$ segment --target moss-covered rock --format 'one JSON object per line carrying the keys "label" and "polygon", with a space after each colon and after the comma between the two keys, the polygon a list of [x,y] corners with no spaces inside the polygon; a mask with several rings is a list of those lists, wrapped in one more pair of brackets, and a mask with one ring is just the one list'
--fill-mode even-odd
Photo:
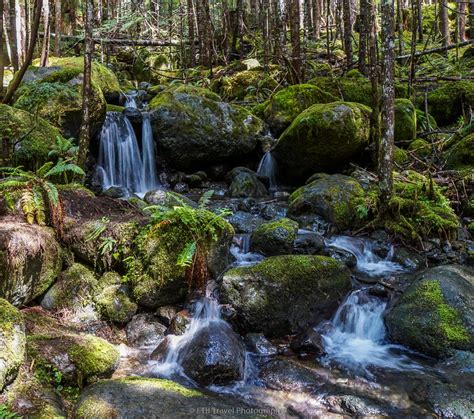
{"label": "moss-covered rock", "polygon": [[307,184],[293,192],[289,199],[289,204],[288,215],[293,218],[302,219],[314,217],[316,215],[323,217],[340,228],[354,227],[361,221],[357,211],[358,207],[364,203],[365,197],[365,193],[358,181],[353,178],[343,175],[336,175],[318,174],[311,177]]}
{"label": "moss-covered rock", "polygon": [[417,120],[415,107],[411,101],[407,99],[395,99],[395,142],[398,144],[408,144],[414,140],[415,140],[417,131]]}
{"label": "moss-covered rock", "polygon": [[44,293],[48,289],[59,274],[62,266],[62,254],[60,246],[56,240],[54,231],[50,228],[4,220],[0,220],[0,297],[4,298],[16,306],[27,304]]}
{"label": "moss-covered rock", "polygon": [[298,229],[298,223],[287,218],[283,218],[279,220],[265,223],[258,227],[253,233],[251,237],[251,249],[256,252],[263,254],[267,256],[272,256],[292,253],[293,243],[296,238]]}
{"label": "moss-covered rock", "polygon": [[470,134],[457,142],[452,146],[445,152],[445,156],[448,168],[457,170],[470,169],[472,170],[474,166],[474,134]]}
{"label": "moss-covered rock", "polygon": [[24,359],[26,346],[25,327],[22,315],[18,310],[5,300],[0,298],[0,388],[0,392],[4,389],[5,385],[9,384],[15,377]]}
{"label": "moss-covered rock", "polygon": [[56,139],[62,138],[60,131],[45,120],[40,117],[25,111],[1,104],[0,107],[0,140],[2,151],[0,154],[0,166],[22,166],[27,169],[34,170],[38,168],[47,161],[49,153],[56,143]]}
{"label": "moss-covered rock", "polygon": [[421,139],[417,139],[413,141],[412,141],[408,147],[408,150],[414,152],[418,158],[425,158],[431,155],[432,150],[432,146],[431,145],[428,141]]}
{"label": "moss-covered rock", "polygon": [[230,418],[245,417],[244,413],[240,414],[239,411],[244,412],[248,406],[241,401],[227,396],[216,396],[210,393],[184,387],[182,385],[169,380],[137,377],[129,377],[123,379],[103,381],[92,386],[84,391],[77,405],[74,417],[78,419],[101,418],[139,418],[156,416],[158,411],[161,417],[183,417],[201,415],[195,412],[207,412],[209,408],[211,412],[227,412],[223,415]]}
{"label": "moss-covered rock", "polygon": [[243,108],[192,94],[166,91],[157,95],[150,103],[151,115],[151,121],[154,135],[160,147],[160,153],[172,166],[184,170],[201,169],[206,166],[218,164],[228,160],[241,158],[255,150],[263,128],[263,122]]}
{"label": "moss-covered rock", "polygon": [[[35,80],[23,83],[15,94],[13,107],[24,110],[41,117],[60,129],[62,134],[68,138],[73,137],[78,138],[82,117],[82,94],[83,74],[71,69],[67,69]],[[99,130],[105,119],[106,109],[106,102],[100,86],[93,81],[92,85],[91,116],[91,129],[92,135]]]}
{"label": "moss-covered rock", "polygon": [[232,197],[252,197],[256,198],[261,197],[268,195],[267,187],[258,179],[256,174],[252,170],[245,168],[239,167],[233,169],[228,177],[232,180],[229,189],[229,195]]}
{"label": "moss-covered rock", "polygon": [[98,282],[93,272],[83,265],[79,263],[75,263],[61,274],[59,278],[56,282],[48,291],[41,301],[41,306],[46,309],[54,311],[65,310],[79,314],[84,310],[93,310],[93,298]]}
{"label": "moss-covered rock", "polygon": [[240,320],[244,329],[249,332],[261,332],[270,337],[294,333],[307,326],[313,325],[324,319],[328,319],[337,307],[339,301],[351,288],[350,274],[347,268],[340,262],[324,256],[305,256],[287,255],[271,257],[251,267],[242,267],[231,269],[224,275],[220,288],[223,302],[232,304],[237,311]]}
{"label": "moss-covered rock", "polygon": [[281,136],[276,145],[273,154],[278,163],[279,176],[287,182],[300,182],[312,175],[316,171],[336,171],[349,162],[358,153],[362,151],[369,141],[370,118],[371,110],[362,104],[342,102],[334,102],[327,104],[316,104],[302,112],[285,131]]}
{"label": "moss-covered rock", "polygon": [[407,162],[408,158],[408,154],[407,151],[399,147],[395,146],[394,149],[394,155],[393,153],[394,162],[399,165],[402,165]]}
{"label": "moss-covered rock", "polygon": [[455,349],[468,349],[472,351],[474,342],[474,306],[472,298],[474,290],[474,271],[466,266],[454,265],[448,265],[430,269],[421,275],[422,276],[408,288],[388,314],[386,320],[390,336],[394,340],[426,354],[434,356],[446,356]]}
{"label": "moss-covered rock", "polygon": [[183,84],[178,85],[174,85],[165,90],[174,93],[182,93],[187,94],[204,97],[211,100],[220,102],[221,100],[220,96],[216,93],[208,89],[201,87],[191,85]]}
{"label": "moss-covered rock", "polygon": [[470,81],[458,81],[447,83],[437,88],[428,94],[428,101],[429,111],[438,123],[442,126],[448,125],[456,122],[458,118],[464,114],[467,115],[469,107],[474,104],[474,82]]}
{"label": "moss-covered rock", "polygon": [[417,126],[417,130],[421,132],[426,131],[430,131],[436,129],[438,125],[436,121],[431,114],[429,114],[427,119],[426,115],[427,114],[419,109],[416,109],[416,116],[417,120],[416,124]]}
{"label": "moss-covered rock", "polygon": [[334,102],[338,100],[335,96],[325,92],[316,86],[309,84],[293,85],[279,91],[270,98],[263,114],[265,122],[267,122],[272,132],[275,136],[279,136],[301,112],[313,105],[319,103],[325,103]]}

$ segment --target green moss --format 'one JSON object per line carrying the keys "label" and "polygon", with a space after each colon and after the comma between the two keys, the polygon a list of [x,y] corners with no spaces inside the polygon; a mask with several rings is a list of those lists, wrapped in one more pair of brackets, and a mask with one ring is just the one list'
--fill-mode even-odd
{"label": "green moss", "polygon": [[448,168],[458,170],[472,170],[474,166],[474,134],[470,134],[462,139],[456,143],[445,152],[445,156],[447,161]]}
{"label": "green moss", "polygon": [[349,70],[346,74],[345,72],[344,77],[349,78],[361,79],[365,79],[365,77],[360,71],[356,69],[351,69],[353,70]]}
{"label": "green moss", "polygon": [[56,139],[62,137],[60,131],[42,118],[31,113],[0,104],[0,138],[4,152],[0,154],[0,166],[22,166],[27,169],[34,170],[38,168],[48,160],[48,154],[54,147],[56,143]]}
{"label": "green moss", "polygon": [[433,117],[433,116],[429,114],[427,119],[425,112],[421,111],[420,109],[416,109],[416,114],[417,122],[416,120],[417,130],[421,132],[428,131],[430,131],[436,129],[438,125],[436,121]]}
{"label": "green moss", "polygon": [[432,151],[432,147],[430,143],[428,141],[421,139],[417,139],[413,141],[412,141],[408,148],[409,151],[413,151],[418,157],[422,158],[426,158],[430,156]]}
{"label": "green moss", "polygon": [[138,377],[128,377],[123,379],[120,379],[117,381],[126,384],[131,384],[138,385],[143,384],[150,385],[158,389],[176,393],[184,397],[198,397],[204,394],[197,390],[184,387],[181,385],[173,381],[165,379],[157,379]]}
{"label": "green moss", "polygon": [[178,86],[173,86],[167,89],[168,91],[176,93],[182,93],[200,96],[216,101],[222,101],[219,95],[215,93],[208,89],[191,85],[176,85]]}
{"label": "green moss", "polygon": [[107,104],[106,108],[107,112],[117,112],[122,113],[125,109],[125,107],[116,105]]}
{"label": "green moss", "polygon": [[252,249],[258,252],[268,255],[291,253],[293,243],[297,236],[298,227],[298,223],[287,218],[283,218],[276,221],[265,223],[257,228],[252,235],[251,239]]}
{"label": "green moss", "polygon": [[408,154],[405,150],[395,146],[394,151],[394,160],[396,164],[401,165],[402,165],[407,162],[408,158]]}
{"label": "green moss", "polygon": [[395,143],[408,144],[416,138],[417,126],[417,121],[415,108],[413,104],[410,100],[406,99],[395,99]]}
{"label": "green moss", "polygon": [[67,353],[81,374],[83,378],[90,382],[91,379],[98,378],[109,375],[115,369],[120,357],[118,350],[112,345],[103,339],[93,336],[84,336],[68,348]]}

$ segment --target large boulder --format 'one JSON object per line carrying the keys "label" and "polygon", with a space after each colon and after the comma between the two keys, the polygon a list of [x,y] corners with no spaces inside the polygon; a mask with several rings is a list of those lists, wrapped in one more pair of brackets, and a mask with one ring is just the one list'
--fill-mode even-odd
{"label": "large boulder", "polygon": [[160,147],[160,155],[172,165],[182,170],[188,170],[199,169],[209,165],[214,165],[229,160],[239,159],[255,150],[263,127],[262,121],[248,112],[244,108],[217,101],[201,96],[178,92],[167,91],[157,95],[150,104],[151,120],[154,136]]}
{"label": "large boulder", "polygon": [[44,293],[49,288],[61,271],[62,264],[61,249],[55,237],[54,231],[50,228],[2,219],[0,223],[0,296],[16,306],[27,304]]}
{"label": "large boulder", "polygon": [[238,317],[247,332],[261,332],[270,337],[295,333],[307,326],[317,324],[322,320],[330,318],[338,303],[351,288],[350,274],[348,269],[340,262],[324,256],[305,256],[288,255],[271,257],[253,266],[247,267],[240,267],[229,270],[224,276],[220,285],[222,301],[231,304],[237,311]]}
{"label": "large boulder", "polygon": [[364,149],[369,140],[371,109],[361,104],[344,102],[334,102],[327,104],[316,104],[302,112],[285,131],[279,139],[274,149],[273,154],[278,164],[278,176],[287,182],[296,183],[303,181],[317,171],[333,172],[338,170]]}
{"label": "large boulder", "polygon": [[62,136],[59,130],[42,118],[28,112],[13,108],[7,105],[0,104],[0,142],[1,146],[0,159],[0,166],[22,166],[27,169],[34,170],[38,168],[48,160],[48,154],[56,144],[57,139],[61,140]]}
{"label": "large boulder", "polygon": [[412,102],[408,99],[396,99],[395,102],[395,142],[398,144],[403,144],[408,145],[416,138],[417,128],[417,116],[415,108]]}
{"label": "large boulder", "polygon": [[307,184],[294,191],[289,199],[289,204],[288,215],[292,218],[301,219],[302,221],[306,219],[310,220],[316,216],[320,216],[340,228],[347,228],[358,224],[360,220],[356,210],[359,205],[364,203],[365,192],[357,180],[348,176],[336,174],[337,175],[317,174],[310,178]]}
{"label": "large boulder", "polygon": [[299,84],[290,86],[281,90],[273,95],[269,100],[263,112],[265,122],[267,122],[272,132],[275,136],[279,136],[291,123],[300,113],[312,105],[319,103],[325,103],[334,102],[339,99],[316,86],[308,84]]}
{"label": "large boulder", "polygon": [[245,348],[241,339],[232,329],[229,324],[223,321],[213,321],[208,327],[200,329],[186,345],[182,349],[182,353],[181,364],[185,373],[190,377],[201,385],[220,384],[225,384],[233,381],[237,381],[243,379],[245,358]]}
{"label": "large boulder", "polygon": [[257,198],[269,195],[266,186],[260,181],[255,173],[249,169],[241,167],[233,169],[229,175],[231,182],[229,188],[229,193],[231,197],[252,197]]}
{"label": "large boulder", "polygon": [[404,293],[399,300],[386,316],[386,321],[390,337],[395,341],[401,343],[426,354],[439,357],[448,355],[455,349],[474,349],[474,303],[472,297],[474,290],[474,270],[466,266],[456,265],[447,265],[429,269],[418,278]]}
{"label": "large boulder", "polygon": [[24,359],[26,346],[25,327],[21,313],[14,307],[4,299],[0,299],[0,387],[0,391],[14,379]]}
{"label": "large boulder", "polygon": [[445,152],[445,156],[448,168],[457,170],[461,170],[466,169],[471,171],[474,166],[474,134],[470,134],[454,144]]}
{"label": "large boulder", "polygon": [[[190,389],[172,381],[161,379],[155,379],[136,377],[130,377],[122,379],[102,381],[86,389],[82,394],[76,408],[74,417],[78,419],[101,418],[117,418],[140,419],[146,417],[156,417],[158,413],[160,417],[221,417],[232,418],[246,416],[239,413],[249,407],[241,401],[227,396],[218,396],[211,393],[205,393],[195,389]],[[221,414],[208,414],[203,412],[225,412]]]}
{"label": "large boulder", "polygon": [[283,254],[288,254],[292,253],[293,243],[297,237],[298,227],[298,223],[287,218],[283,218],[279,220],[265,223],[260,226],[252,233],[251,240],[251,250],[258,253],[268,256],[273,256]]}

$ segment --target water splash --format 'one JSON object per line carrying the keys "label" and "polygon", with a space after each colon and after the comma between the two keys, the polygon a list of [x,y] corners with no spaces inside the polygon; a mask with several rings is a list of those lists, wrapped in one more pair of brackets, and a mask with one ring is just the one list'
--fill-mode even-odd
{"label": "water splash", "polygon": [[267,151],[262,158],[258,166],[257,175],[269,178],[270,189],[274,189],[277,187],[276,178],[276,163],[271,151]]}
{"label": "water splash", "polygon": [[[386,307],[386,302],[369,295],[366,290],[356,290],[350,294],[339,308],[330,323],[329,331],[322,332],[322,340],[326,353],[322,360],[326,363],[336,363],[356,372],[363,373],[368,376],[373,376],[368,367],[378,367],[388,369],[404,370],[411,369],[421,369],[421,366],[402,353],[407,351],[401,346],[387,343],[386,330],[383,318]],[[327,329],[328,324],[324,323],[319,326],[319,330]]]}
{"label": "water splash", "polygon": [[125,106],[125,108],[136,109],[138,108],[138,105],[136,100],[137,94],[137,92],[129,92],[129,93],[125,95],[126,99]]}
{"label": "water splash", "polygon": [[150,118],[150,114],[147,111],[142,114],[143,118],[142,127],[142,166],[141,175],[143,182],[142,191],[147,191],[155,189],[159,186],[158,177],[156,171],[156,162],[155,157],[154,142]]}
{"label": "water splash", "polygon": [[335,236],[325,242],[327,245],[350,252],[356,257],[358,270],[370,276],[382,276],[388,274],[401,273],[407,270],[401,266],[401,265],[393,261],[394,252],[393,245],[384,260],[374,252],[375,245],[372,241],[365,239],[346,236]]}
{"label": "water splash", "polygon": [[251,266],[263,260],[264,256],[257,253],[250,252],[250,235],[248,234],[235,235],[230,251],[235,260],[232,266]]}

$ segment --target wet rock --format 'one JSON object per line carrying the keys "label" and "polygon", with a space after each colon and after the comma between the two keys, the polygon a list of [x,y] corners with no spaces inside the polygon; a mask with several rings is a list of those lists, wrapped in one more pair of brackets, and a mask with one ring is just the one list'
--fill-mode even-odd
{"label": "wet rock", "polygon": [[62,266],[61,248],[55,237],[53,229],[36,225],[15,222],[1,219],[0,224],[0,296],[16,306],[21,306],[27,304],[44,293],[48,289],[59,274]]}
{"label": "wet rock", "polygon": [[326,248],[323,253],[327,255],[336,260],[340,261],[350,268],[355,268],[357,264],[357,260],[354,254],[346,250],[330,246],[330,247]]}
{"label": "wet rock", "polygon": [[290,360],[274,359],[265,364],[260,371],[260,377],[267,387],[276,390],[290,391],[307,392],[314,392],[321,386],[321,379],[314,371],[295,362]]}
{"label": "wet rock", "polygon": [[191,320],[190,314],[188,310],[181,310],[173,317],[167,330],[166,329],[166,334],[180,335],[184,334],[185,331]]}
{"label": "wet rock", "polygon": [[156,312],[155,315],[164,325],[169,326],[173,318],[176,316],[177,312],[177,308],[173,306],[162,306],[164,307],[160,307]]}
{"label": "wet rock", "polygon": [[307,231],[309,232],[299,233],[293,245],[294,245],[293,253],[300,254],[306,254],[311,255],[320,254],[323,250],[325,246],[324,239],[320,234]]}
{"label": "wet rock", "polygon": [[252,233],[251,240],[251,244],[250,248],[254,252],[260,253],[267,256],[273,256],[292,253],[293,243],[296,238],[298,229],[298,223],[286,218],[284,218],[279,220],[265,223],[261,225]]}
{"label": "wet rock", "polygon": [[376,402],[368,399],[352,395],[344,395],[342,396],[336,396],[339,405],[347,414],[351,415],[355,415],[357,417],[364,417],[383,416],[385,417],[390,416],[391,412]]}
{"label": "wet rock", "polygon": [[228,221],[234,228],[237,233],[246,233],[246,234],[250,233],[265,222],[265,219],[257,215],[242,211],[238,211],[233,213],[233,215],[229,217]]}
{"label": "wet rock", "polygon": [[426,395],[428,403],[438,416],[444,418],[465,418],[472,417],[474,402],[474,396],[472,392],[457,385],[453,384],[439,382],[437,383],[432,383],[428,388],[427,395]]}
{"label": "wet rock", "polygon": [[161,323],[153,314],[136,314],[127,325],[126,329],[127,339],[130,345],[137,347],[150,346],[156,345],[162,341],[167,327]]}
{"label": "wet rock", "polygon": [[377,297],[386,298],[388,295],[388,291],[386,287],[380,284],[377,284],[369,288],[368,293],[369,291],[369,294]]}
{"label": "wet rock", "polygon": [[245,357],[245,349],[242,341],[227,323],[223,322],[212,322],[209,327],[199,330],[196,334],[183,348],[182,362],[181,364],[186,374],[197,382],[202,385],[219,384],[225,384],[230,382],[239,380],[243,378]]}
{"label": "wet rock", "polygon": [[329,318],[337,307],[340,300],[351,287],[350,272],[342,263],[323,256],[304,256],[289,255],[271,257],[253,266],[233,268],[224,274],[220,287],[222,301],[233,305],[237,310],[239,319],[247,332],[261,332],[270,337],[279,336],[297,332],[303,328]]}
{"label": "wet rock", "polygon": [[232,181],[229,188],[229,195],[232,197],[252,197],[257,198],[267,196],[268,192],[266,186],[258,179],[256,174],[249,169],[241,168],[237,168],[232,170],[231,175]]}
{"label": "wet rock", "polygon": [[145,202],[151,205],[160,205],[169,207],[174,206],[181,205],[180,201],[184,201],[188,205],[195,207],[198,205],[195,202],[188,198],[184,196],[180,195],[176,198],[173,194],[171,194],[165,189],[159,189],[147,192],[144,197]]}
{"label": "wet rock", "polygon": [[287,204],[279,202],[269,203],[265,202],[257,207],[262,217],[268,220],[277,220],[286,217],[287,209]]}
{"label": "wet rock", "polygon": [[[102,381],[86,389],[82,394],[75,411],[74,417],[78,419],[88,419],[94,417],[108,417],[138,419],[146,417],[156,417],[158,413],[160,417],[192,417],[223,416],[230,418],[240,417],[239,409],[244,410],[250,406],[239,400],[226,396],[219,396],[197,390],[186,388],[179,384],[168,380],[136,377],[131,377],[123,379]],[[224,414],[211,412],[224,412]],[[209,414],[199,412],[210,412]]]}
{"label": "wet rock", "polygon": [[177,193],[183,194],[189,192],[189,187],[187,183],[183,182],[179,182],[174,185],[174,191]]}
{"label": "wet rock", "polygon": [[259,333],[248,333],[245,337],[244,341],[249,351],[257,354],[263,356],[270,356],[278,354],[278,349],[267,339],[266,339],[264,335]]}
{"label": "wet rock", "polygon": [[142,114],[138,109],[134,108],[126,108],[123,112],[125,116],[129,119],[131,123],[137,126],[141,124],[143,120],[143,118]]}
{"label": "wet rock", "polygon": [[26,345],[25,326],[22,316],[18,310],[4,299],[0,299],[0,346],[1,350],[0,359],[0,391],[15,378],[26,354]]}
{"label": "wet rock", "polygon": [[386,321],[390,337],[395,341],[432,356],[442,357],[450,354],[455,349],[468,349],[472,351],[474,339],[474,305],[472,297],[474,290],[474,271],[470,267],[459,265],[447,265],[429,269],[425,272],[408,288],[395,305],[387,314]]}
{"label": "wet rock", "polygon": [[171,338],[169,336],[165,336],[158,345],[153,351],[150,355],[150,359],[156,361],[160,362],[165,359],[166,356],[169,350],[171,342]]}
{"label": "wet rock", "polygon": [[402,247],[400,248],[396,248],[393,259],[393,261],[410,270],[418,270],[423,268],[427,266],[426,257],[422,254],[418,253],[406,248]]}
{"label": "wet rock", "polygon": [[131,195],[130,190],[124,187],[114,186],[113,186],[102,192],[102,195],[107,197],[116,199],[129,197]]}
{"label": "wet rock", "polygon": [[298,352],[304,352],[313,354],[318,355],[324,354],[324,347],[322,341],[321,332],[320,330],[316,331],[312,326],[303,332],[298,334],[295,339],[291,340],[291,348]]}

